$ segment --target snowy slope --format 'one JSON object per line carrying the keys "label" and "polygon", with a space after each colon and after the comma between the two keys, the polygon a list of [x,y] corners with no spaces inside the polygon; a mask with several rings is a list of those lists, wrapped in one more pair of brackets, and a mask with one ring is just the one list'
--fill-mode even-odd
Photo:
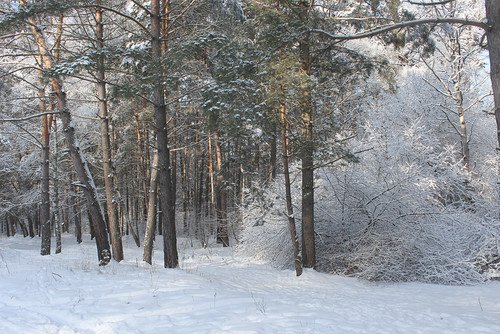
{"label": "snowy slope", "polygon": [[162,267],[161,251],[156,251],[157,264],[150,266],[141,261],[142,252],[126,239],[125,246],[126,261],[102,267],[96,265],[95,245],[87,237],[83,244],[77,245],[70,236],[64,236],[63,254],[44,257],[38,256],[39,240],[0,237],[0,333],[229,333],[500,333],[500,283],[494,282],[484,285],[463,287],[428,285],[416,283],[391,285],[371,283],[309,271],[297,279],[292,271],[281,271],[233,257],[231,249],[214,248],[202,249],[189,247],[187,240],[181,240],[181,269],[167,270]]}

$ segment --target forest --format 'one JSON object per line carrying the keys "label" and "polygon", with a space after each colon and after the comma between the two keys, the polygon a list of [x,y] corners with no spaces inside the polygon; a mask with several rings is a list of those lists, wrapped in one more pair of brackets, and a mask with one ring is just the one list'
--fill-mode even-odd
{"label": "forest", "polygon": [[[0,0],[0,238],[18,235],[39,240],[41,256],[64,253],[63,236],[72,234],[75,244],[90,235],[96,246],[96,267],[124,260],[123,239],[131,235],[145,262],[161,261],[165,268],[179,267],[178,237],[205,247],[234,247],[234,253],[302,274],[304,269],[377,281],[418,282],[461,285],[500,279],[500,1],[494,0],[119,0]],[[154,245],[161,245],[162,253],[153,253]]]}

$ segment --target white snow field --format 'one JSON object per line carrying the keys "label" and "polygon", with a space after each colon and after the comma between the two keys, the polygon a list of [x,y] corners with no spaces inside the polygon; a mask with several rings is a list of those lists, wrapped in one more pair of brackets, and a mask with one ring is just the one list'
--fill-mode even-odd
{"label": "white snow field", "polygon": [[235,258],[230,248],[192,248],[184,238],[179,241],[181,262],[180,269],[169,270],[162,268],[162,252],[156,249],[155,263],[152,267],[142,262],[142,251],[127,239],[124,244],[126,260],[121,263],[113,262],[105,267],[97,267],[95,244],[87,237],[79,246],[70,235],[63,238],[63,254],[43,257],[39,255],[39,239],[0,237],[0,333],[58,333],[62,334],[79,333],[341,333],[500,333],[500,282],[495,282],[474,286],[442,286],[416,283],[396,284],[369,283],[352,278],[327,275],[308,270],[298,279],[291,270],[277,270],[265,264],[251,263],[242,258]]}

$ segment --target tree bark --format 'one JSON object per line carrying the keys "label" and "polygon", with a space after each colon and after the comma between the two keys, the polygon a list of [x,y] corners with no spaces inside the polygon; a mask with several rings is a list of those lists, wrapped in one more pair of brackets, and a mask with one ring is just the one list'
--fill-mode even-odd
{"label": "tree bark", "polygon": [[[54,163],[53,172],[54,206],[54,220],[56,243],[56,248],[55,253],[58,254],[62,252],[62,236],[63,226],[61,217],[61,213],[59,197],[59,166],[58,168],[59,163],[58,158],[59,150],[57,122],[57,117],[51,117],[49,127],[53,126],[54,130]],[[61,48],[63,29],[64,17],[61,13],[58,20],[54,48],[55,57],[56,61],[59,61],[61,57]],[[56,110],[56,103],[51,98],[50,105],[50,111],[53,112]]]}
{"label": "tree bark", "polygon": [[460,129],[460,136],[462,152],[462,160],[465,170],[470,171],[470,152],[468,136],[467,125],[465,116],[465,112],[463,104],[463,95],[459,85],[455,85],[455,96],[454,98],[459,119]]}
{"label": "tree bark", "polygon": [[487,22],[490,28],[487,32],[488,45],[490,65],[490,75],[494,100],[494,113],[496,121],[497,141],[498,145],[496,149],[497,161],[497,196],[500,196],[500,1],[496,0],[485,0]]}
{"label": "tree bark", "polygon": [[[97,63],[96,84],[100,124],[101,147],[103,171],[103,175],[105,190],[107,214],[109,225],[113,257],[118,263],[124,259],[120,228],[117,216],[117,210],[113,196],[114,192],[114,181],[111,152],[111,147],[109,129],[109,120],[107,100],[107,96],[105,79],[104,57],[102,53],[98,56]],[[97,6],[95,18],[96,22],[96,36],[98,49],[102,51],[104,47],[103,10]],[[102,2],[98,0],[98,5]]]}
{"label": "tree bark", "polygon": [[58,182],[59,174],[59,170],[58,163],[59,165],[58,153],[59,155],[58,132],[57,121],[55,116],[53,120],[54,132],[54,159],[53,176],[54,198],[54,215],[56,242],[56,247],[55,254],[61,253],[62,249],[62,232],[63,228],[62,221],[60,205],[59,192],[59,180]]}
{"label": "tree bark", "polygon": [[60,112],[63,128],[70,153],[80,184],[86,199],[91,220],[93,224],[98,253],[99,265],[105,265],[110,262],[111,255],[104,216],[100,206],[95,185],[86,161],[76,142],[75,135],[75,130],[72,124],[71,114],[66,106],[66,97],[58,80],[54,80],[53,84],[58,103],[58,108]]}
{"label": "tree bark", "polygon": [[[51,249],[51,234],[50,191],[50,145],[49,116],[44,114],[41,118],[41,142],[42,146],[41,155],[41,194],[40,217],[41,226],[40,230],[41,234],[41,255],[50,255]],[[45,97],[45,91],[43,79],[43,56],[40,49],[39,51],[38,60],[40,68],[38,72],[38,79],[39,83],[38,92],[38,103],[40,113],[46,113],[47,109]]]}
{"label": "tree bark", "polygon": [[207,192],[209,192],[209,204],[207,207],[207,212],[212,215],[215,207],[215,184],[213,162],[212,136],[210,130],[208,130],[208,140],[207,144],[208,156],[208,162],[207,160],[208,168],[208,177],[210,185],[210,187],[207,186]]}
{"label": "tree bark", "polygon": [[276,122],[277,121],[273,120],[271,129],[272,133],[271,135],[270,150],[270,166],[269,177],[268,181],[270,182],[274,181],[276,177],[277,165],[277,131]]}
{"label": "tree bark", "polygon": [[219,132],[217,128],[214,131],[214,143],[216,155],[216,192],[216,204],[217,226],[217,243],[222,243],[224,248],[229,246],[228,228],[227,203],[227,196],[224,183],[224,177],[222,169],[222,154],[220,144],[219,136]]}
{"label": "tree bark", "polygon": [[288,224],[292,245],[296,275],[299,276],[302,274],[302,261],[300,251],[300,247],[296,229],[296,226],[294,217],[291,190],[289,167],[289,157],[290,153],[288,139],[287,112],[286,104],[282,103],[280,107],[280,113],[282,124],[281,134],[282,146],[283,167],[284,171],[286,197],[286,201]]}
{"label": "tree bark", "polygon": [[[167,268],[174,268],[178,266],[178,258],[175,219],[175,212],[173,212],[173,201],[172,196],[175,196],[172,191],[172,185],[170,159],[170,153],[168,143],[168,131],[166,119],[166,108],[164,96],[164,88],[163,84],[164,74],[160,63],[156,72],[156,81],[153,90],[152,99],[154,106],[157,143],[159,162],[159,187],[161,202],[164,255],[164,266]],[[153,60],[161,61],[162,57],[161,42],[162,36],[161,5],[160,0],[151,0],[151,33],[152,39],[151,43]]]}
{"label": "tree bark", "polygon": [[[300,103],[301,110],[302,132],[301,162],[302,174],[302,258],[304,267],[310,268],[314,268],[316,264],[315,243],[314,214],[314,147],[313,124],[313,117],[312,94],[311,72],[310,35],[306,34],[299,42],[299,56],[301,64],[301,68],[305,81]],[[300,11],[301,20],[305,25],[308,20],[310,5],[309,1],[302,1]]]}
{"label": "tree bark", "polygon": [[154,236],[155,236],[156,223],[157,197],[158,173],[158,151],[155,149],[153,156],[153,160],[151,168],[150,178],[150,182],[147,213],[146,228],[144,240],[144,247],[143,260],[148,263],[152,265],[152,257]]}
{"label": "tree bark", "polygon": [[490,76],[492,85],[494,101],[494,111],[497,129],[497,139],[498,145],[497,149],[500,153],[500,1],[496,0],[485,0],[487,22],[490,27],[487,31],[488,45],[490,64]]}

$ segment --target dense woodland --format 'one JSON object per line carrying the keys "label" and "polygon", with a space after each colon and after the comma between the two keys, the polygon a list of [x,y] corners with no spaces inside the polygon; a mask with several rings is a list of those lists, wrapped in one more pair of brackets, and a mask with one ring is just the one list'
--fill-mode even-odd
{"label": "dense woodland", "polygon": [[41,255],[64,252],[60,234],[72,233],[78,243],[87,232],[95,239],[99,264],[123,260],[122,237],[129,234],[144,251],[144,262],[153,262],[152,243],[163,243],[165,268],[178,267],[177,237],[185,237],[206,247],[216,243],[237,248],[237,252],[302,272],[302,267],[377,280],[400,281],[413,280],[452,284],[472,283],[497,276],[500,265],[499,159],[500,125],[500,2],[493,0],[383,0],[289,1],[187,0],[117,1],[1,0],[0,9],[0,233],[5,236],[41,237]]}

